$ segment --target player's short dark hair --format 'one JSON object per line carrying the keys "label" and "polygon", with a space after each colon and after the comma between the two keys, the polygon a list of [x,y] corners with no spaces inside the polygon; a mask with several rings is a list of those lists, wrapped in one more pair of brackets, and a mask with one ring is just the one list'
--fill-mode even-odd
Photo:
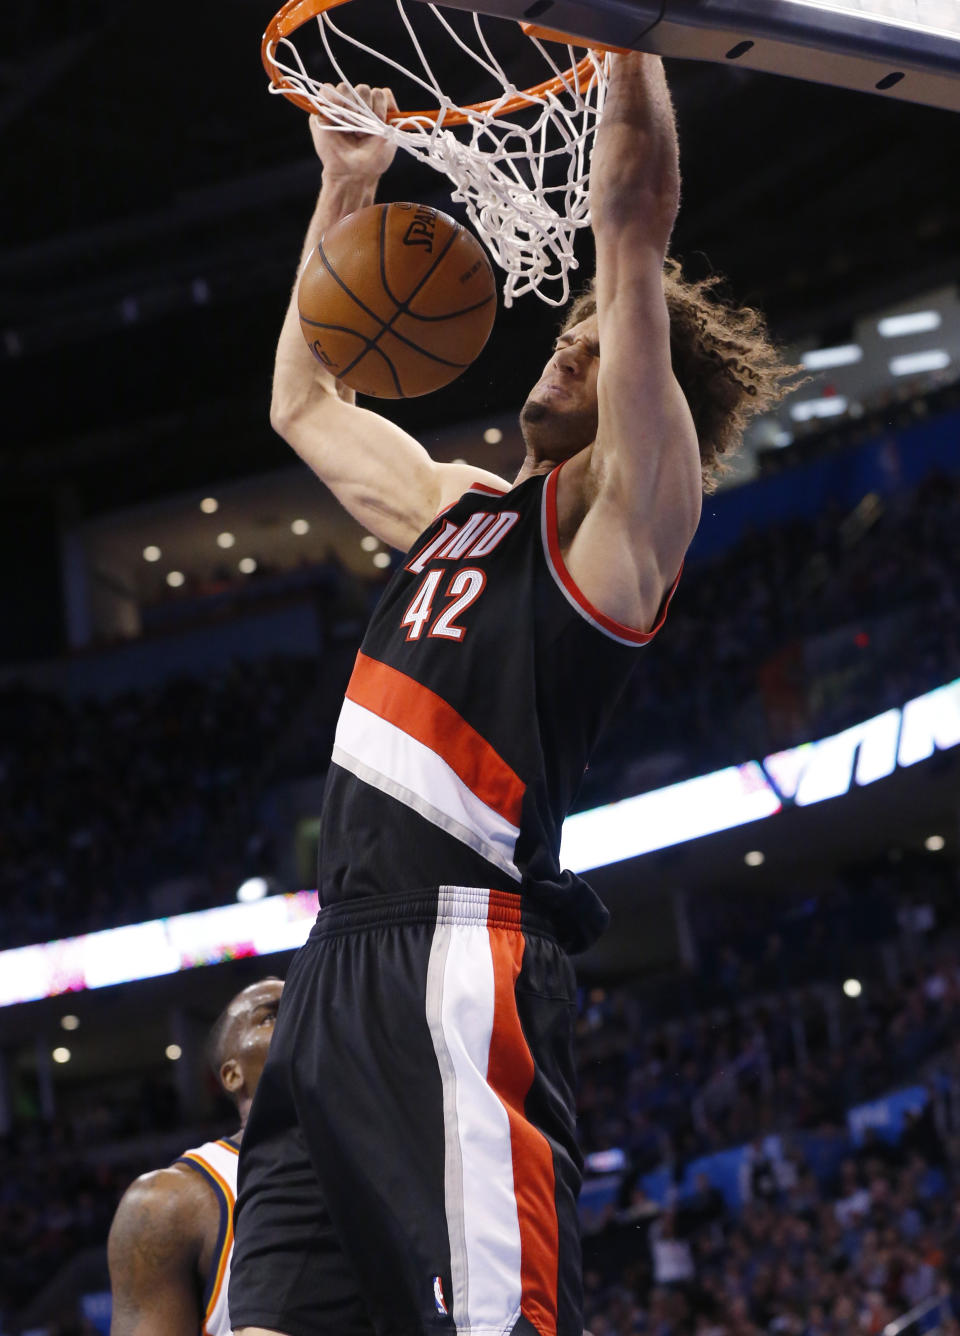
{"label": "player's short dark hair", "polygon": [[[684,279],[679,262],[669,257],[664,261],[664,289],[670,320],[670,338],[673,369],[689,405],[699,441],[704,492],[713,491],[726,466],[723,457],[732,454],[740,444],[746,426],[753,417],[768,410],[797,385],[799,368],[787,362],[770,337],[763,314],[751,307],[733,305],[715,292],[723,280],[716,274],[695,282]],[[595,277],[586,291],[576,298],[565,314],[563,331],[596,313]]]}
{"label": "player's short dark hair", "polygon": [[220,1081],[220,1071],[223,1064],[231,1055],[229,1040],[234,1018],[232,1008],[238,997],[248,989],[264,982],[280,981],[279,976],[266,976],[247,985],[232,996],[214,1022],[209,1033],[205,1047],[205,1055],[209,1066],[215,1077]]}

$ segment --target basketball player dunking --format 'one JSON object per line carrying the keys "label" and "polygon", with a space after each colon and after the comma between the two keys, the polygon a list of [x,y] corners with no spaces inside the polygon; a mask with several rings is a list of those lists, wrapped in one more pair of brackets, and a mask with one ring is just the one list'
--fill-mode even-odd
{"label": "basketball player dunking", "polygon": [[[607,914],[588,884],[558,866],[560,832],[593,746],[644,645],[659,631],[699,517],[702,487],[749,417],[775,399],[783,369],[756,313],[722,306],[665,259],[679,198],[678,140],[661,62],[639,55],[616,58],[593,159],[590,193],[597,258],[595,285],[574,304],[552,355],[521,411],[527,458],[513,483],[466,465],[434,463],[418,443],[378,414],[357,407],[310,356],[292,303],[278,343],[272,423],[363,526],[407,555],[380,600],[355,663],[338,725],[322,810],[318,922],[289,972],[275,1039],[244,1137],[230,1310],[244,1336],[408,1336],[428,1332],[580,1336],[582,1328],[571,1027],[575,980],[568,953],[592,942]],[[309,255],[327,225],[370,202],[393,151],[380,139],[330,132],[313,122],[314,143],[324,168],[321,196],[305,242]],[[361,95],[383,116],[391,94],[362,87]]]}
{"label": "basketball player dunking", "polygon": [[212,1028],[209,1046],[211,1064],[223,1088],[236,1106],[242,1127],[236,1134],[187,1151],[170,1167],[140,1176],[127,1190],[118,1207],[109,1235],[108,1254],[113,1301],[111,1336],[184,1336],[202,1332],[206,1336],[229,1336],[231,1328],[226,1304],[233,1243],[233,1219],[239,1146],[250,1105],[267,1056],[283,982],[267,978],[242,990],[230,1002]]}

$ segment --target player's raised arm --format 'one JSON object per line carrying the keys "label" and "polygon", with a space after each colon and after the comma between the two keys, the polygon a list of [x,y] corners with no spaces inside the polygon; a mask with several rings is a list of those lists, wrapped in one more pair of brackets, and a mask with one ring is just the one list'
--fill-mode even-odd
{"label": "player's raised arm", "polygon": [[[441,510],[477,480],[504,487],[500,479],[467,465],[436,464],[418,442],[381,415],[355,406],[353,392],[337,382],[311,354],[300,330],[295,286],[277,346],[270,423],[332,491],[352,516],[387,544],[405,550]],[[301,268],[317,245],[324,230],[348,214],[373,203],[379,179],[394,157],[393,144],[378,136],[329,130],[316,115],[310,123],[314,144],[323,166],[322,189],[306,235]],[[382,118],[394,104],[391,92],[359,85],[356,91]]]}
{"label": "player's raised arm", "polygon": [[203,1315],[197,1279],[203,1221],[210,1210],[209,1193],[202,1181],[173,1167],[141,1176],[129,1187],[120,1202],[108,1238],[108,1257],[113,1303],[110,1336],[177,1336],[201,1330]]}
{"label": "player's raised arm", "polygon": [[697,437],[689,407],[672,369],[669,316],[663,288],[664,261],[679,203],[680,179],[675,118],[660,59],[640,53],[614,57],[610,84],[592,160],[590,194],[596,249],[596,331],[599,355],[597,436],[579,478],[571,467],[568,488],[576,479],[590,507],[568,553],[571,572],[604,612],[631,626],[647,630],[680,566],[699,519],[702,486]]}

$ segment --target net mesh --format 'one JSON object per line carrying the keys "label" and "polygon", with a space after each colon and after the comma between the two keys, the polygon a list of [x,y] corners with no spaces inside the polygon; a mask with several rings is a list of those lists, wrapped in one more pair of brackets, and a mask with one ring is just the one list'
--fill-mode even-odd
{"label": "net mesh", "polygon": [[[326,118],[331,131],[377,133],[451,179],[453,200],[464,203],[470,221],[505,274],[503,301],[508,308],[516,298],[530,291],[552,306],[564,305],[570,296],[570,275],[579,267],[573,248],[576,232],[589,225],[589,156],[606,89],[607,58],[599,52],[580,52],[581,65],[573,47],[566,47],[567,65],[560,65],[537,37],[527,38],[545,63],[549,90],[518,89],[493,50],[479,15],[473,13],[471,40],[455,29],[437,5],[416,6],[431,13],[463,55],[476,63],[501,91],[488,103],[474,108],[455,102],[440,86],[402,0],[394,0],[417,60],[407,65],[345,31],[324,12],[317,18],[329,70],[320,79],[309,73],[291,35],[265,46],[265,62],[273,80],[271,92],[297,95]],[[344,43],[388,68],[379,78],[365,71],[367,82],[388,84],[390,69],[424,90],[438,110],[380,120],[356,93],[343,65]],[[324,85],[350,84],[348,93],[335,95]],[[514,46],[519,31],[511,24]]]}

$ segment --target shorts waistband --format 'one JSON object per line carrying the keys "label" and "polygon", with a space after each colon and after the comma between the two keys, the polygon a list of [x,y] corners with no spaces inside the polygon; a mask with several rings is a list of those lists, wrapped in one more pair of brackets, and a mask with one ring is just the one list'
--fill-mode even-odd
{"label": "shorts waistband", "polygon": [[518,930],[556,940],[556,932],[549,918],[541,912],[531,908],[521,895],[501,890],[471,887],[441,886],[437,890],[360,898],[322,907],[309,937],[315,939],[371,928],[408,924],[479,926]]}

